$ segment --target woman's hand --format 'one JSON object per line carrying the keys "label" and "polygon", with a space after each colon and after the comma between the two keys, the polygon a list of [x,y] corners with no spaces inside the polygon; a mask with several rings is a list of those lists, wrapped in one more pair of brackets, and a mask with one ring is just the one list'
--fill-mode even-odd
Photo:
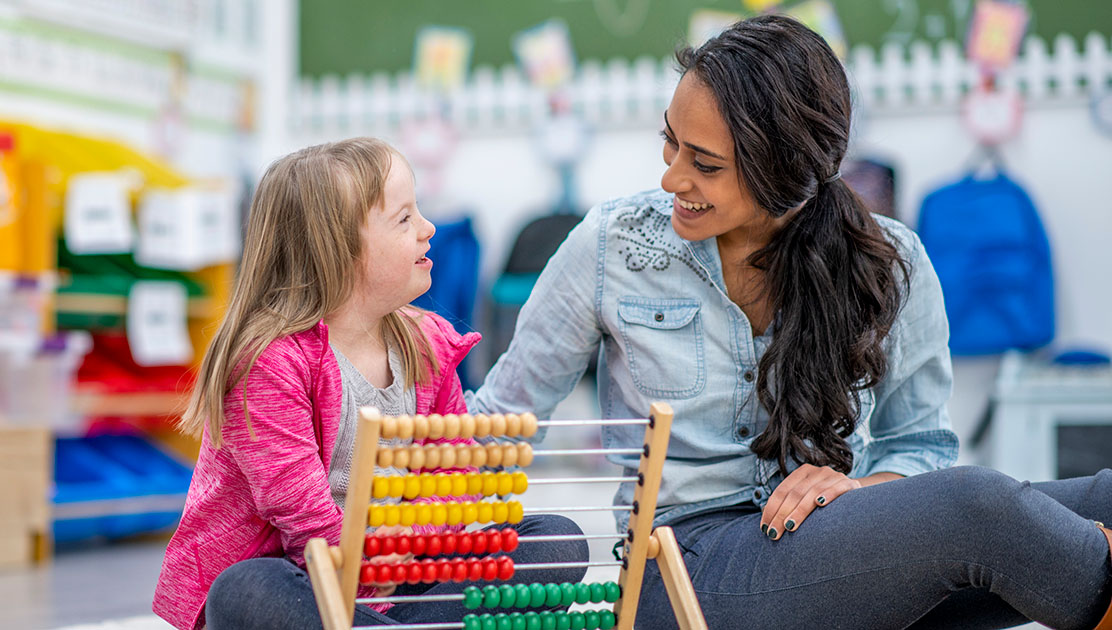
{"label": "woman's hand", "polygon": [[[405,535],[411,535],[414,533],[411,527],[399,526],[381,526],[375,529],[370,535],[380,537],[385,537]],[[405,554],[393,554],[373,557],[368,560],[371,564],[388,564],[404,562],[408,562],[414,559],[414,554],[409,553]],[[387,597],[393,594],[397,585],[393,583],[384,584],[376,583],[371,584],[376,587],[376,597]]]}
{"label": "woman's hand", "polygon": [[771,495],[762,513],[761,530],[774,540],[778,540],[786,532],[796,531],[813,510],[827,505],[846,492],[866,486],[902,478],[900,474],[889,472],[881,472],[857,479],[849,477],[828,467],[817,467],[809,464],[805,464],[790,473]]}

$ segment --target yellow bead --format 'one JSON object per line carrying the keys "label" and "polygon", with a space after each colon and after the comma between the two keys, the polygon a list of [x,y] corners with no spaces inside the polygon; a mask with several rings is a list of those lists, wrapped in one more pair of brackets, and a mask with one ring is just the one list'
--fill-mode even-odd
{"label": "yellow bead", "polygon": [[492,520],[496,523],[506,523],[508,516],[508,507],[505,502],[498,501],[494,503],[492,507]]}
{"label": "yellow bead", "polygon": [[460,475],[453,475],[451,479],[452,483],[450,495],[454,496],[462,496],[467,494],[467,487],[468,485],[466,475],[458,474]]}
{"label": "yellow bead", "polygon": [[413,439],[424,439],[428,437],[429,429],[429,424],[427,418],[423,416],[416,416],[414,419]]}
{"label": "yellow bead", "polygon": [[507,424],[505,416],[501,414],[496,414],[491,417],[491,434],[495,436],[505,436],[506,434]]}
{"label": "yellow bead", "polygon": [[403,495],[405,484],[405,477],[401,476],[394,476],[389,478],[389,496],[394,497],[400,497]]}
{"label": "yellow bead", "polygon": [[436,440],[442,438],[444,434],[444,422],[442,417],[438,414],[430,414],[428,418],[429,429],[428,438],[431,440]]}
{"label": "yellow bead", "polygon": [[378,527],[383,524],[385,517],[385,511],[382,506],[379,505],[369,506],[369,525],[372,527]]}
{"label": "yellow bead", "polygon": [[497,493],[500,495],[506,495],[511,494],[513,487],[513,480],[509,473],[502,472],[498,476],[498,486]]}
{"label": "yellow bead", "polygon": [[384,510],[385,514],[383,524],[387,526],[395,526],[399,524],[400,520],[400,506],[396,504],[386,505]]}
{"label": "yellow bead", "polygon": [[447,521],[447,508],[445,504],[436,504],[432,505],[431,516],[431,524],[439,526],[445,525]]}
{"label": "yellow bead", "polygon": [[417,506],[415,523],[419,525],[426,525],[430,523],[432,519],[432,506],[428,504],[419,504]]}
{"label": "yellow bead", "polygon": [[483,479],[481,473],[471,473],[466,475],[467,485],[467,494],[473,495],[476,494],[480,494],[483,486]]}
{"label": "yellow bead", "polygon": [[487,472],[482,474],[482,490],[481,494],[484,496],[491,496],[495,494],[497,490],[497,478],[495,473]]}
{"label": "yellow bead", "polygon": [[452,525],[456,525],[462,523],[463,515],[462,505],[458,503],[447,504],[447,524]]}
{"label": "yellow bead", "polygon": [[405,481],[403,496],[406,500],[411,500],[420,495],[421,486],[420,477],[416,475],[408,475],[404,477]]}
{"label": "yellow bead", "polygon": [[459,437],[461,425],[459,416],[453,414],[444,416],[444,426],[443,437],[447,439],[454,439]]}
{"label": "yellow bead", "polygon": [[473,502],[466,502],[462,504],[462,524],[469,525],[476,522],[478,518],[478,506]]}
{"label": "yellow bead", "polygon": [[518,501],[510,501],[508,504],[508,511],[507,522],[512,524],[522,522],[524,514],[523,509],[524,511],[523,505]]}
{"label": "yellow bead", "polygon": [[450,496],[452,487],[452,481],[449,475],[441,474],[436,476],[436,495],[441,497]]}
{"label": "yellow bead", "polygon": [[528,489],[528,478],[526,473],[518,471],[512,474],[513,484],[512,493],[518,495],[522,494]]}
{"label": "yellow bead", "polygon": [[477,507],[478,508],[477,515],[477,522],[482,523],[486,523],[491,522],[492,518],[493,510],[491,503],[487,502],[480,502]]}
{"label": "yellow bead", "polygon": [[436,487],[436,477],[429,473],[424,473],[419,476],[420,486],[419,496],[427,498],[435,495]]}
{"label": "yellow bead", "polygon": [[372,484],[372,496],[377,499],[385,498],[389,493],[389,479],[385,477],[374,477]]}
{"label": "yellow bead", "polygon": [[400,506],[400,513],[399,524],[403,526],[412,526],[416,521],[417,513],[416,506],[409,504],[404,504]]}

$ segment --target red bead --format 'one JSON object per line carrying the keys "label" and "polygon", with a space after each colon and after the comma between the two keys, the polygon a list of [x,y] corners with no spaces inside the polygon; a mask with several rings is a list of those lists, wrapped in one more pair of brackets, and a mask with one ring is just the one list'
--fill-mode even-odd
{"label": "red bead", "polygon": [[508,556],[503,556],[498,558],[497,558],[499,574],[498,577],[502,580],[508,580],[512,578],[514,574],[514,564],[512,559]]}
{"label": "red bead", "polygon": [[501,551],[501,531],[496,529],[492,529],[487,531],[487,549],[489,553],[496,553]]}
{"label": "red bead", "polygon": [[455,582],[462,582],[467,580],[468,572],[468,568],[465,560],[462,559],[452,560],[452,580]]}
{"label": "red bead", "polygon": [[411,551],[414,555],[419,556],[425,555],[427,548],[427,537],[423,535],[416,535],[412,537],[411,547]]}
{"label": "red bead", "polygon": [[498,566],[495,558],[482,558],[481,561],[483,569],[483,579],[489,581],[497,580],[498,575]]}
{"label": "red bead", "polygon": [[483,566],[480,558],[467,558],[468,576],[469,581],[478,581],[483,579]]}
{"label": "red bead", "polygon": [[513,552],[518,547],[518,534],[515,529],[510,528],[502,530],[501,540],[502,550],[505,552]]}
{"label": "red bead", "polygon": [[373,557],[378,556],[381,548],[381,539],[373,536],[367,536],[365,540],[364,552],[367,557]]}
{"label": "red bead", "polygon": [[387,584],[392,582],[393,573],[393,569],[392,565],[386,564],[376,566],[376,583]]}
{"label": "red bead", "polygon": [[407,566],[406,582],[410,584],[417,584],[422,581],[423,571],[422,565],[418,562],[410,562]]}
{"label": "red bead", "polygon": [[382,541],[380,553],[382,555],[391,555],[395,553],[396,545],[396,540],[392,537],[385,537],[381,539]]}
{"label": "red bead", "polygon": [[442,542],[442,553],[449,555],[456,553],[457,543],[457,536],[453,533],[446,533],[441,536]]}
{"label": "red bead", "polygon": [[421,565],[422,567],[422,583],[431,584],[437,582],[438,569],[434,561],[424,560]]}
{"label": "red bead", "polygon": [[412,539],[408,536],[401,536],[396,539],[396,553],[403,555],[411,553]]}
{"label": "red bead", "polygon": [[369,584],[375,581],[375,566],[370,564],[365,564],[361,567],[360,574],[360,584]]}
{"label": "red bead", "polygon": [[480,531],[472,532],[472,537],[473,541],[472,550],[473,553],[479,555],[485,554],[487,550],[487,538],[484,532]]}
{"label": "red bead", "polygon": [[426,555],[432,557],[441,555],[442,551],[442,542],[440,536],[434,535],[429,535],[427,539]]}
{"label": "red bead", "polygon": [[472,553],[474,536],[468,532],[460,532],[458,535],[458,539],[456,552],[459,554],[466,555]]}
{"label": "red bead", "polygon": [[451,581],[453,570],[451,563],[445,560],[440,560],[437,565],[438,567],[438,580],[441,582],[446,582]]}

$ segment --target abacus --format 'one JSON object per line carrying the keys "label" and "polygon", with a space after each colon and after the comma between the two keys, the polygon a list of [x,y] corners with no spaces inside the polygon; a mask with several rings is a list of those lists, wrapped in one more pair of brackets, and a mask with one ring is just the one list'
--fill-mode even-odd
{"label": "abacus", "polygon": [[[385,417],[371,407],[361,411],[339,545],[330,547],[324,538],[310,539],[305,552],[311,581],[325,630],[351,630],[355,604],[458,600],[476,613],[466,615],[460,622],[394,625],[397,630],[633,630],[646,560],[657,561],[680,630],[703,630],[707,628],[672,529],[652,526],[673,414],[668,404],[654,402],[648,419],[559,420],[539,421],[531,414]],[[445,467],[528,467],[536,457],[593,454],[640,454],[637,476],[537,480],[533,483],[636,482],[633,504],[532,509],[515,500],[469,501],[468,497],[500,497],[523,494],[531,482],[524,472],[488,471],[477,473],[374,475],[375,466],[414,469]],[[512,528],[390,536],[367,535],[367,527],[426,525],[515,524],[532,512],[619,511],[631,512],[626,534],[559,536],[521,536]],[[466,586],[461,594],[405,595],[356,599],[358,584],[485,582],[510,579],[518,570],[566,567],[621,566],[618,582]],[[646,425],[642,448],[536,450],[524,439],[535,435],[539,427],[608,424]],[[519,544],[556,539],[622,538],[622,560],[570,563],[514,564],[512,557],[483,555],[516,550]],[[481,444],[425,444],[379,449],[380,438],[504,438],[510,441]],[[611,607],[585,611],[478,612],[483,608],[565,608],[572,604],[607,604]],[[444,503],[371,504],[371,499],[395,498],[407,501],[436,496],[452,499]],[[414,555],[409,562],[375,564],[365,559],[391,554]],[[435,557],[455,553],[453,559]]]}

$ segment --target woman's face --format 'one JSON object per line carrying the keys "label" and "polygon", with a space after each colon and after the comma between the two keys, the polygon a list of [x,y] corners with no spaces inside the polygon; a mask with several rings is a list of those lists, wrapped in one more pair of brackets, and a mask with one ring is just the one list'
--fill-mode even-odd
{"label": "woman's face", "polygon": [[714,94],[690,71],[679,82],[665,116],[663,157],[667,167],[660,184],[664,190],[674,194],[672,224],[677,234],[687,240],[695,241],[722,236],[747,240],[768,228],[772,217],[759,208],[742,181],[735,161],[732,135],[718,109]]}

